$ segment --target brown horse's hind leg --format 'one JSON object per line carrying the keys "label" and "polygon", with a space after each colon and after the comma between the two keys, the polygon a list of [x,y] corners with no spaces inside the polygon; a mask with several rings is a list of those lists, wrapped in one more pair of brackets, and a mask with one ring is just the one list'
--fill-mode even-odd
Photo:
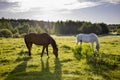
{"label": "brown horse's hind leg", "polygon": [[42,57],[44,52],[45,46],[43,46],[42,52],[41,55],[41,59]]}

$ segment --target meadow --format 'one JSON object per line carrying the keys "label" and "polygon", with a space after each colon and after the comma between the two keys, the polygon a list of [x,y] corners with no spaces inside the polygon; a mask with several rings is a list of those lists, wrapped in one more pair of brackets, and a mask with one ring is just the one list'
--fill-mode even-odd
{"label": "meadow", "polygon": [[89,43],[83,43],[83,45],[82,47],[78,46],[76,46],[76,40],[75,36],[51,36],[55,39],[58,46],[59,52],[58,59],[56,59],[52,52],[52,48],[50,44],[49,46],[49,52],[50,58],[47,58],[47,56],[45,52],[42,59],[40,56],[42,50],[42,46],[34,45],[33,44],[32,51],[32,55],[30,58],[28,55],[28,51],[24,42],[24,39],[22,38],[0,38],[0,80],[120,80],[120,36],[114,36],[109,35],[107,36],[100,36],[99,39],[100,45],[101,47],[100,52],[95,51],[91,51],[91,44]]}

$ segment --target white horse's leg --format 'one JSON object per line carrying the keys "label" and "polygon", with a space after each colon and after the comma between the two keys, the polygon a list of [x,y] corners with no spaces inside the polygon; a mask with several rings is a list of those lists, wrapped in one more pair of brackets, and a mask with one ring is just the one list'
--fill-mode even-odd
{"label": "white horse's leg", "polygon": [[82,46],[82,41],[80,41],[80,46]]}
{"label": "white horse's leg", "polygon": [[76,45],[78,45],[78,40],[76,40]]}
{"label": "white horse's leg", "polygon": [[92,47],[92,51],[94,51],[94,42],[91,42]]}

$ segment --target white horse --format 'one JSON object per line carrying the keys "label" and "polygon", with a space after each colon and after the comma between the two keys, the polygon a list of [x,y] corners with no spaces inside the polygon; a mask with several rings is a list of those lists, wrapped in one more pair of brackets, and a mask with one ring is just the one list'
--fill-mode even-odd
{"label": "white horse", "polygon": [[77,38],[76,44],[78,45],[79,41],[81,46],[82,44],[82,42],[91,42],[92,46],[92,50],[94,50],[94,42],[96,42],[96,48],[98,52],[100,48],[100,47],[98,39],[98,36],[97,35],[93,33],[87,34],[81,34],[83,33],[79,34],[75,37]]}

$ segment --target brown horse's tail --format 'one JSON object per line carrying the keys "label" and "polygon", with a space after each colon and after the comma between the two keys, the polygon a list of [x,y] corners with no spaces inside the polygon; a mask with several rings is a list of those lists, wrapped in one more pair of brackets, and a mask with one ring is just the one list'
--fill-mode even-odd
{"label": "brown horse's tail", "polygon": [[26,35],[24,37],[25,44],[27,44]]}
{"label": "brown horse's tail", "polygon": [[25,35],[24,38],[25,43],[29,51],[29,56],[31,56],[31,50],[32,44],[30,42],[29,44],[28,37],[29,36]]}

